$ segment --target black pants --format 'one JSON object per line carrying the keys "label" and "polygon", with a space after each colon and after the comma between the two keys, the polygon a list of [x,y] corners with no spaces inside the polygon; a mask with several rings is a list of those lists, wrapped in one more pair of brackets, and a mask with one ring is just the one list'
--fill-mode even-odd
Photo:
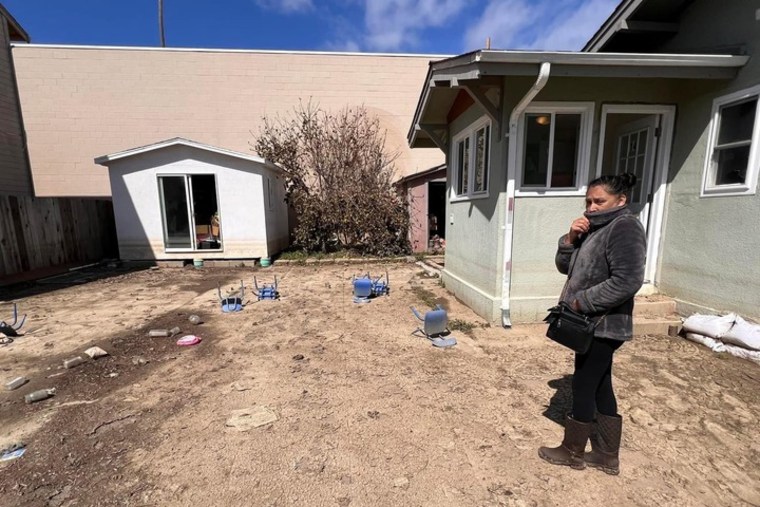
{"label": "black pants", "polygon": [[576,353],[575,360],[575,368],[572,382],[573,400],[572,416],[576,420],[582,422],[590,422],[594,420],[595,410],[604,415],[617,415],[617,404],[612,385],[611,371],[614,352],[622,345],[623,341],[595,338],[588,352],[582,355]]}

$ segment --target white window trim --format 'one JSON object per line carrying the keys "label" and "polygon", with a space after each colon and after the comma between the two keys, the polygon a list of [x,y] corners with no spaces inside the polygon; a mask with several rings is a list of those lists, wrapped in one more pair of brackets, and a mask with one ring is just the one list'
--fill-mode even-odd
{"label": "white window trim", "polygon": [[[525,109],[518,122],[517,147],[516,189],[515,193],[516,197],[539,196],[585,196],[588,181],[591,153],[591,146],[595,108],[595,102],[534,102]],[[522,182],[524,163],[524,152],[526,116],[531,113],[581,113],[581,130],[578,148],[578,172],[577,176],[578,186],[565,189],[530,187],[523,187]]]}
{"label": "white window trim", "polygon": [[[490,170],[493,150],[492,150],[494,138],[491,122],[489,116],[483,116],[477,120],[459,133],[452,139],[450,156],[452,171],[452,184],[450,188],[450,194],[449,198],[450,202],[455,202],[475,200],[488,198],[490,194],[491,180]],[[475,178],[475,159],[476,155],[475,144],[476,133],[485,127],[489,127],[488,158],[488,163],[485,169],[487,177],[487,182],[486,191],[473,192]],[[469,171],[468,178],[468,193],[459,195],[456,191],[460,175],[460,169],[458,166],[458,155],[457,151],[458,143],[469,136],[470,138]]]}
{"label": "white window trim", "polygon": [[[760,161],[760,84],[756,86],[714,99],[711,115],[700,197],[715,197],[726,196],[755,195],[757,190],[758,176]],[[714,180],[716,165],[713,160],[713,153],[718,134],[720,122],[719,112],[721,107],[729,103],[753,97],[757,97],[755,123],[753,128],[746,180],[744,184],[738,184],[710,186],[709,182]]]}

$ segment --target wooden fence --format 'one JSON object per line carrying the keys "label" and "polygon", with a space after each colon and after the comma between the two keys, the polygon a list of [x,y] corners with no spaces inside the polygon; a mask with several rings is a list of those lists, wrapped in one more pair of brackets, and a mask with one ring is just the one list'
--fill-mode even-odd
{"label": "wooden fence", "polygon": [[110,200],[75,198],[37,198],[0,194],[0,277],[22,272],[65,264],[93,262],[106,258],[116,258],[118,253],[112,204]]}

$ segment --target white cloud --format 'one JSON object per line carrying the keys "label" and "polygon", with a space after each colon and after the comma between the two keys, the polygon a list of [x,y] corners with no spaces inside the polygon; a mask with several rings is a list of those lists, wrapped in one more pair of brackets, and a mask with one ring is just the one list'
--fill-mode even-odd
{"label": "white cloud", "polygon": [[553,50],[580,50],[610,15],[619,2],[615,0],[588,0],[578,9],[569,16],[556,20],[546,36],[538,38],[532,47],[536,49]]}
{"label": "white cloud", "polygon": [[480,19],[473,23],[464,38],[465,50],[471,50],[484,47],[486,37],[492,37],[492,47],[504,49],[580,50],[618,5],[618,0],[534,0],[490,0]]}
{"label": "white cloud", "polygon": [[315,8],[311,0],[255,0],[259,6],[265,9],[274,10],[286,13],[295,13],[309,11]]}
{"label": "white cloud", "polygon": [[465,35],[465,52],[485,47],[486,38],[491,37],[492,47],[503,49],[514,48],[520,32],[533,25],[540,16],[542,11],[537,8],[538,3],[533,1],[533,5],[527,5],[526,0],[490,0],[480,18],[470,26]]}
{"label": "white cloud", "polygon": [[328,51],[349,52],[360,52],[361,48],[360,44],[354,40],[349,39],[337,41],[329,42],[325,45],[324,49]]}
{"label": "white cloud", "polygon": [[365,6],[365,23],[366,33],[364,37],[366,46],[373,50],[388,51],[395,51],[414,46],[418,39],[419,33],[428,27],[439,27],[448,23],[453,17],[461,12],[467,4],[466,0],[364,0]]}

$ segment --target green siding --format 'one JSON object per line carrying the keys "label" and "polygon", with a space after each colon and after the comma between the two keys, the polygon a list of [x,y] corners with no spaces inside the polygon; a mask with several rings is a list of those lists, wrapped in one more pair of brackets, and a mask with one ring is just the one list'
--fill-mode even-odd
{"label": "green siding", "polygon": [[702,86],[683,95],[678,103],[679,117],[676,129],[670,176],[670,194],[661,261],[660,287],[667,294],[693,304],[722,311],[735,311],[752,318],[760,318],[760,194],[749,196],[728,196],[700,198],[707,144],[708,127],[713,99],[760,83],[760,65],[754,60],[760,56],[760,21],[756,21],[755,12],[760,6],[756,0],[736,0],[729,2],[697,1],[681,16],[679,33],[659,51],[712,51],[743,45],[747,53],[753,57],[733,81],[715,86]]}
{"label": "green siding", "polygon": [[[760,196],[700,198],[708,126],[713,98],[760,83],[760,66],[751,60],[734,80],[582,78],[552,76],[534,101],[589,101],[595,103],[589,177],[595,173],[602,105],[607,104],[642,104],[675,105],[677,110],[674,139],[667,181],[668,187],[657,281],[664,293],[689,302],[722,310],[733,310],[756,319],[760,313]],[[449,289],[481,315],[495,321],[500,315],[505,207],[507,142],[492,142],[491,165],[491,191],[489,199],[450,203],[446,215],[455,222],[448,225],[445,281]],[[553,265],[557,239],[583,210],[582,197],[517,197],[515,201],[511,291],[511,318],[513,322],[536,321],[542,317],[548,304],[556,301],[564,280]],[[678,33],[661,52],[699,52],[694,49],[743,44],[750,56],[760,49],[760,22],[755,21],[756,1],[721,2],[696,1],[685,13]],[[504,80],[504,129],[512,109],[535,81],[529,77],[511,77]],[[482,116],[479,106],[474,106],[450,125],[451,138]],[[715,28],[707,34],[704,27],[712,24]]]}
{"label": "green siding", "polygon": [[[496,319],[494,298],[500,298],[500,277],[496,273],[502,254],[502,236],[496,232],[503,220],[503,194],[505,186],[506,168],[505,157],[506,143],[497,139],[496,125],[492,125],[491,138],[489,198],[447,202],[446,230],[447,240],[444,280],[450,290],[479,313],[490,320]],[[482,118],[484,112],[476,105],[471,107],[450,125],[450,140]],[[448,166],[449,197],[454,183],[453,164],[450,147]]]}

